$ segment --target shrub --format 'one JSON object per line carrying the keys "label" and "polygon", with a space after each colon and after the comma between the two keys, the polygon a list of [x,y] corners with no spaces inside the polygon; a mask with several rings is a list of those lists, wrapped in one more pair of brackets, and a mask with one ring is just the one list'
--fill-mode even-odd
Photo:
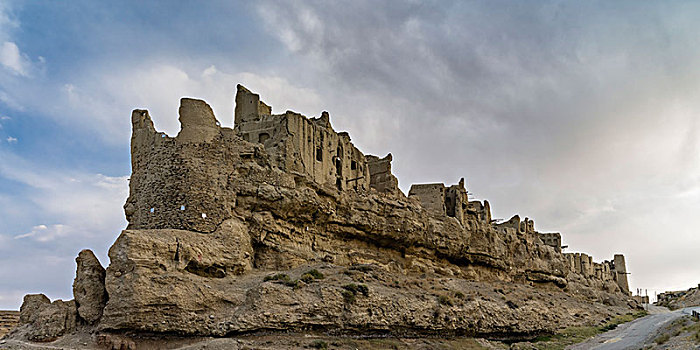
{"label": "shrub", "polygon": [[369,296],[369,289],[366,285],[362,284],[358,284],[350,283],[352,284],[347,284],[342,287],[344,289],[341,293],[346,302],[352,303],[356,300],[356,296],[359,292],[364,296]]}
{"label": "shrub", "polygon": [[326,277],[321,272],[316,269],[313,269],[308,271],[304,274],[308,274],[310,275],[315,279],[323,279]]}
{"label": "shrub", "polygon": [[315,269],[313,269],[304,273],[300,278],[300,279],[306,283],[310,283],[314,281],[312,280],[319,279],[324,279],[325,277],[322,273]]}
{"label": "shrub", "polygon": [[368,296],[369,292],[369,288],[366,285],[362,284],[356,284],[353,283],[345,285],[344,284],[343,288],[353,293],[354,294],[360,293],[364,295],[364,296]]}
{"label": "shrub", "polygon": [[312,276],[308,274],[303,274],[300,278],[300,280],[307,284],[313,282],[314,280],[313,276]]}
{"label": "shrub", "polygon": [[664,344],[666,342],[670,339],[670,335],[668,334],[662,334],[654,340],[658,345]]}
{"label": "shrub", "polygon": [[358,271],[365,273],[368,272],[372,270],[372,267],[369,265],[354,265],[356,266],[352,266],[348,269]]}
{"label": "shrub", "polygon": [[282,282],[285,286],[292,287],[295,289],[299,288],[300,287],[299,280],[286,280]]}
{"label": "shrub", "polygon": [[273,281],[279,283],[280,283],[286,286],[292,287],[296,289],[300,287],[299,280],[292,280],[288,275],[283,273],[278,274],[266,276],[263,280],[265,282],[269,281]]}
{"label": "shrub", "polygon": [[437,299],[439,303],[440,304],[448,306],[452,306],[453,304],[453,302],[451,298],[445,295],[439,295]]}
{"label": "shrub", "polygon": [[350,303],[351,304],[355,302],[356,298],[356,293],[353,292],[349,290],[343,290],[341,293],[346,303]]}
{"label": "shrub", "polygon": [[608,323],[598,328],[602,332],[606,332],[612,330],[613,330],[619,326],[615,323]]}
{"label": "shrub", "polygon": [[310,345],[312,348],[319,349],[328,349],[328,343],[322,340],[316,340]]}
{"label": "shrub", "polygon": [[287,275],[283,273],[278,273],[280,274],[270,275],[266,276],[263,281],[265,282],[270,281],[289,281],[290,279],[291,278]]}

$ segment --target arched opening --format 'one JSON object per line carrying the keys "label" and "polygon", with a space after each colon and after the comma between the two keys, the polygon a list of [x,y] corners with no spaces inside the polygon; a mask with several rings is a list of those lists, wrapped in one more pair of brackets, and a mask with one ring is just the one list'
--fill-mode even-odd
{"label": "arched opening", "polygon": [[270,138],[270,135],[267,133],[260,133],[258,136],[258,141],[259,143],[263,143]]}

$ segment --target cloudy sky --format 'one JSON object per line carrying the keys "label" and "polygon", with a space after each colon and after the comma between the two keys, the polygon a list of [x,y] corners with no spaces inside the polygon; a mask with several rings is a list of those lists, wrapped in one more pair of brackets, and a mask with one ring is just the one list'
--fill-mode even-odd
{"label": "cloudy sky", "polygon": [[424,1],[256,2],[28,1],[0,0],[0,309],[18,309],[23,294],[42,291],[52,298],[70,299],[75,257],[82,248],[92,248],[106,266],[108,248],[126,224],[121,207],[128,193],[130,110],[149,108],[157,128],[173,136],[178,132],[177,107],[182,95],[208,100],[223,125],[231,126],[235,84],[240,83],[257,92],[277,113],[290,109],[313,117],[328,109],[335,129],[349,131],[355,144],[366,153],[394,156],[394,169],[405,192],[411,183],[434,182],[456,183],[463,176],[474,199],[489,199],[495,217],[506,219],[515,214],[533,218],[539,231],[560,231],[570,251],[589,252],[598,262],[618,253],[626,254],[632,288],[648,288],[648,292],[689,288],[700,282],[700,236],[693,222],[700,206],[700,5],[693,1]]}

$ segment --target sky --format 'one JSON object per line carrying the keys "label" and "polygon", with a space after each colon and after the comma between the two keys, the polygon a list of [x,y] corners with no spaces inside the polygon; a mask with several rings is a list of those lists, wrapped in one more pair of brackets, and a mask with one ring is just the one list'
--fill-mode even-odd
{"label": "sky", "polygon": [[258,94],[278,114],[290,109],[314,118],[327,109],[335,129],[349,132],[355,145],[367,154],[393,155],[393,170],[405,192],[412,183],[442,182],[454,185],[464,176],[471,198],[490,201],[494,218],[507,219],[516,214],[534,219],[536,230],[561,233],[568,252],[588,252],[596,261],[609,260],[616,253],[625,254],[632,289],[644,288],[650,293],[691,288],[700,282],[700,235],[693,221],[700,207],[700,41],[700,3],[695,1],[339,1],[206,1],[155,1],[71,2],[0,0],[0,309],[18,309],[24,294],[41,292],[52,298],[71,299],[76,257],[81,249],[90,248],[106,266],[108,249],[126,224],[122,207],[128,193],[130,124],[131,109],[149,109],[157,129],[174,136],[178,131],[177,110],[181,96],[206,99],[223,125],[232,126],[234,89],[239,82]]}

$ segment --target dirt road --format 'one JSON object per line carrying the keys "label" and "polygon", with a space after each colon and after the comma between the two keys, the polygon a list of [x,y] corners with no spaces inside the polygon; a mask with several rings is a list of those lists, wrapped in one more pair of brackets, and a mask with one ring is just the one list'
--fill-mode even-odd
{"label": "dirt road", "polygon": [[641,349],[645,343],[649,343],[656,332],[665,325],[685,315],[689,314],[691,308],[682,309],[671,312],[667,309],[662,307],[650,306],[650,315],[619,326],[615,329],[599,335],[585,342],[567,347],[570,350],[587,350],[592,349],[605,350]]}

